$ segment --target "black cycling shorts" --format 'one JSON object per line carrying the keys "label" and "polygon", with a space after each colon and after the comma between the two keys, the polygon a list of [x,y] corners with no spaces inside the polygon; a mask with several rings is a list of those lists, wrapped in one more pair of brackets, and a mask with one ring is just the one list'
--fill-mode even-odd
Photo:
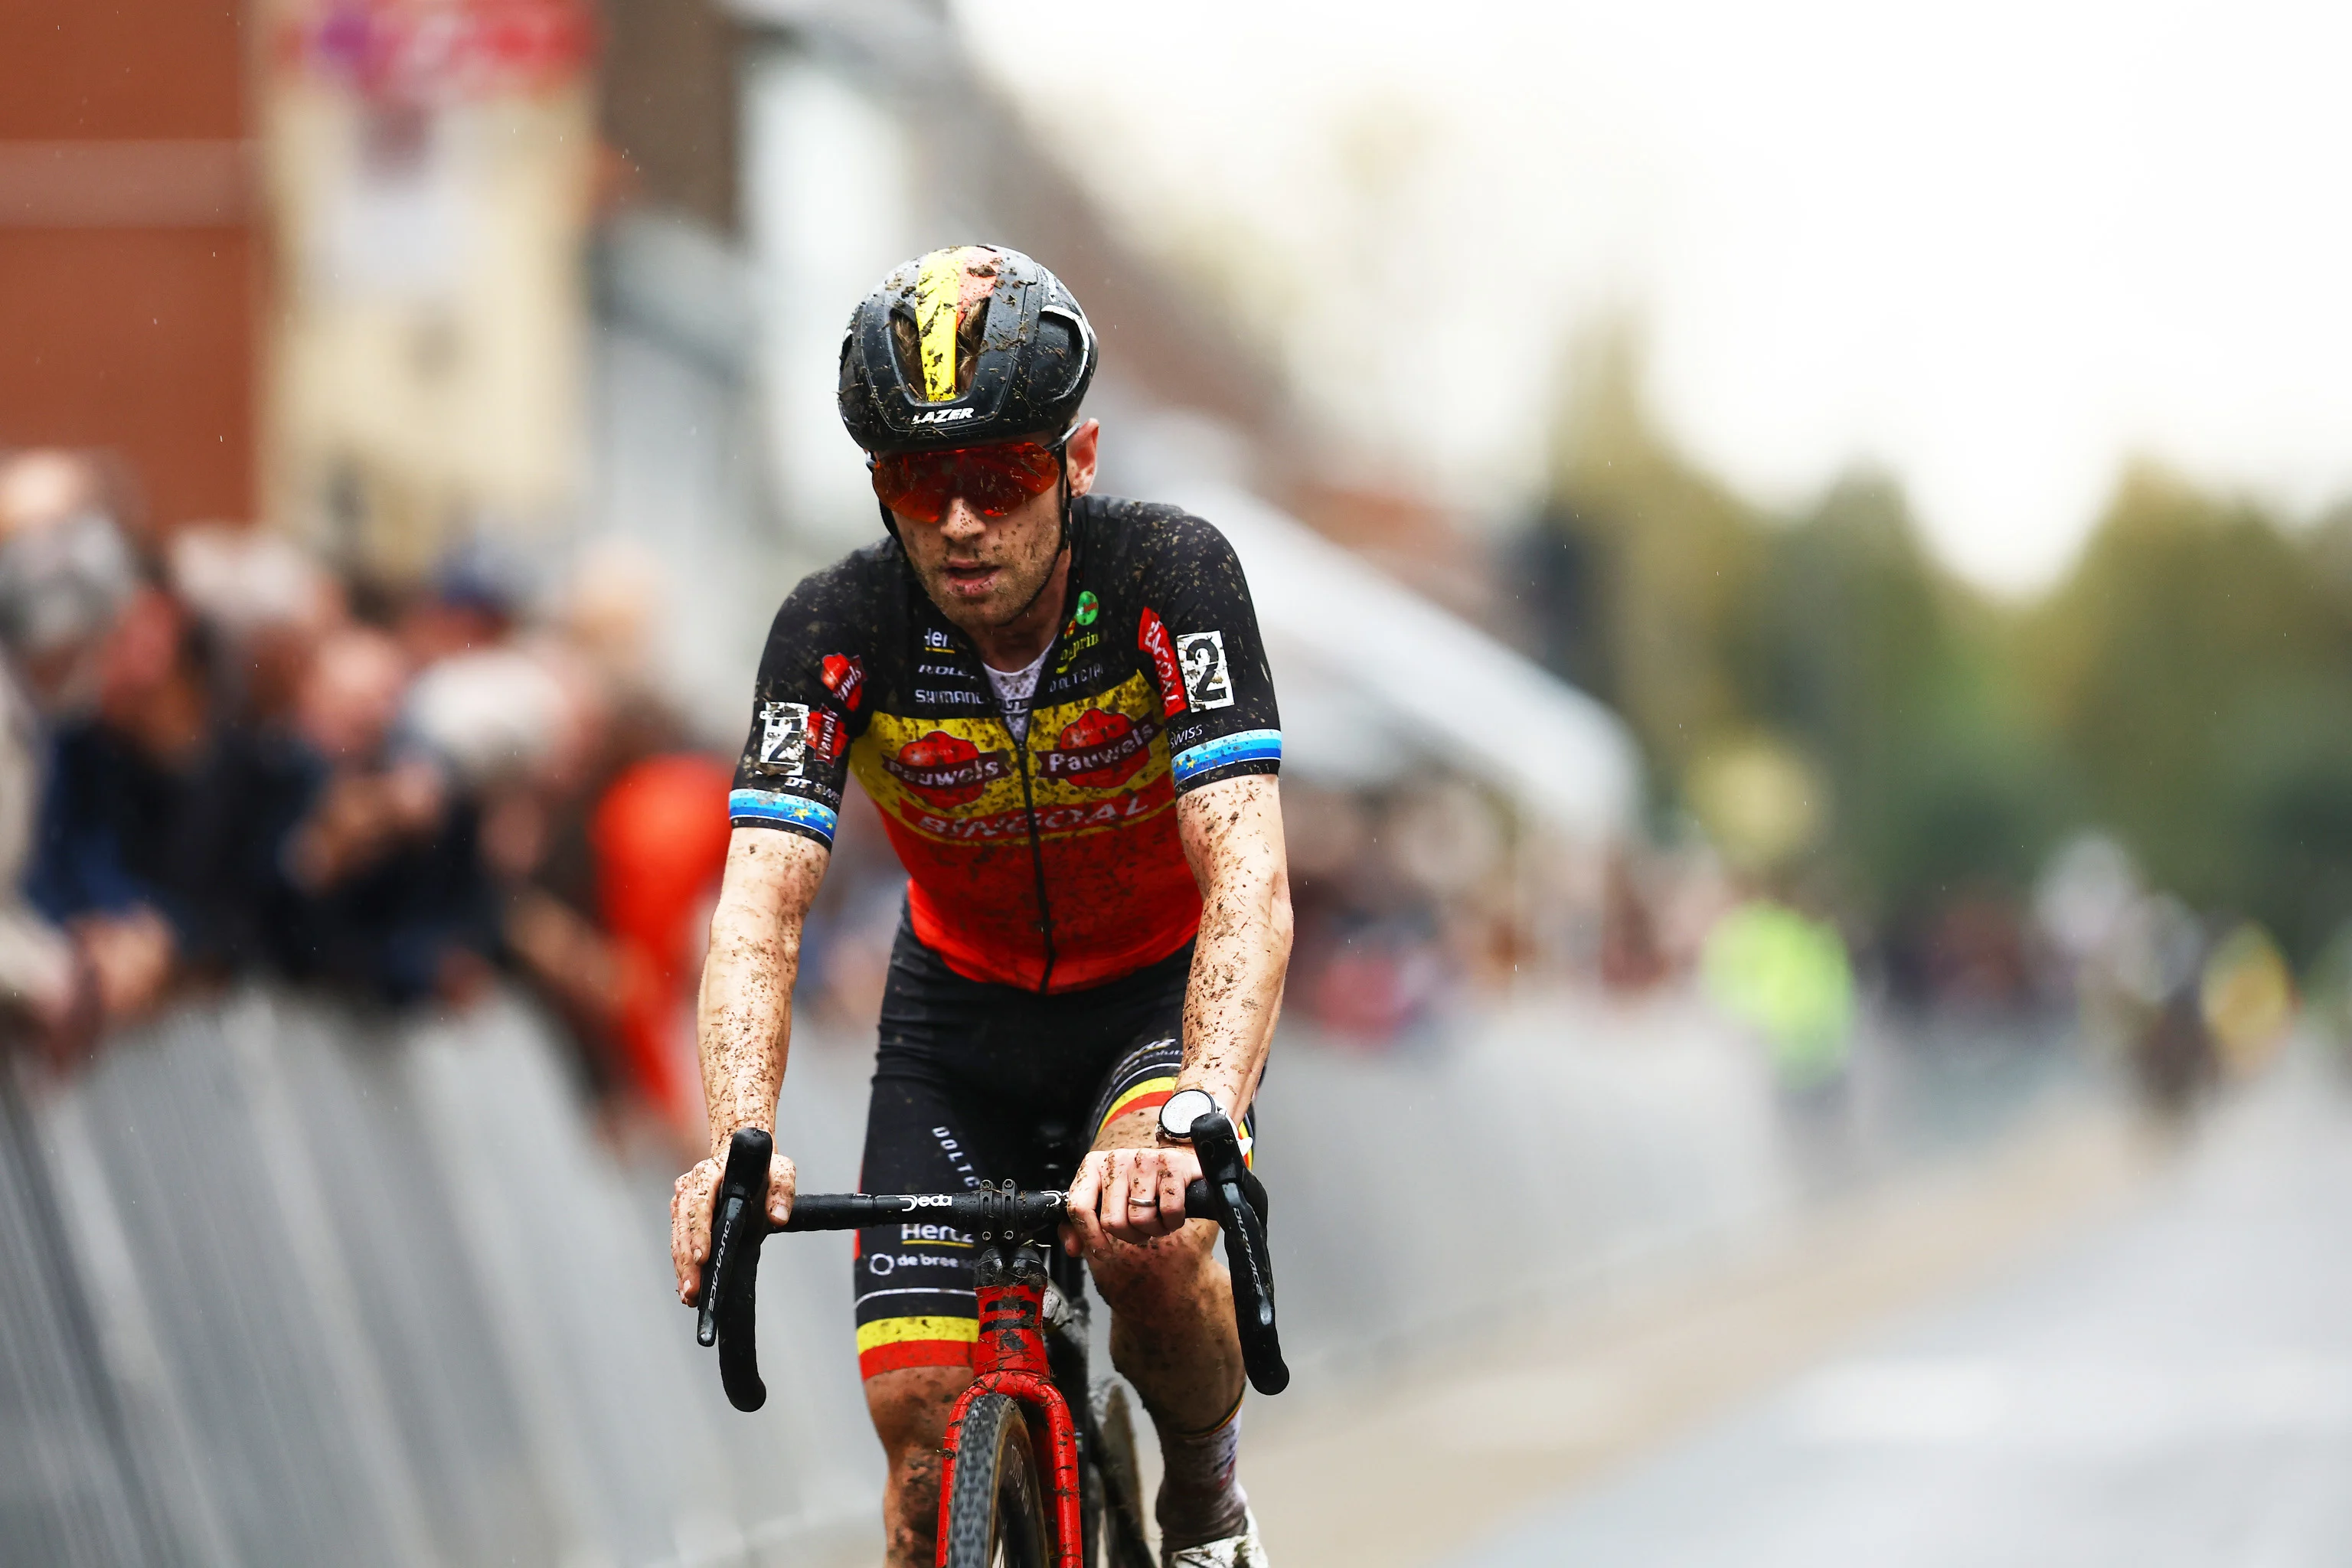
{"label": "black cycling shorts", "polygon": [[[1010,1178],[1024,1188],[1065,1188],[1102,1129],[1120,1115],[1158,1107],[1172,1092],[1181,1063],[1181,1022],[1192,948],[1097,987],[1050,995],[965,978],[919,941],[902,918],[886,983],[860,1186],[870,1193],[950,1193]],[[977,1336],[973,1238],[946,1224],[913,1222],[866,1227],[857,1233],[854,1266],[856,1338],[863,1377],[907,1366],[969,1365]],[[1241,1130],[1244,1152],[1250,1148],[1254,1118],[1244,1114]]]}

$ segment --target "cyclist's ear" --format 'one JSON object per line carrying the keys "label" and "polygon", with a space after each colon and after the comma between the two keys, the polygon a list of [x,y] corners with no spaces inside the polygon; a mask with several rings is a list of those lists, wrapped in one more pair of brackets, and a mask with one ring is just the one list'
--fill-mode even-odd
{"label": "cyclist's ear", "polygon": [[1086,495],[1092,489],[1097,473],[1100,425],[1097,419],[1087,418],[1070,437],[1065,449],[1068,492],[1073,497]]}

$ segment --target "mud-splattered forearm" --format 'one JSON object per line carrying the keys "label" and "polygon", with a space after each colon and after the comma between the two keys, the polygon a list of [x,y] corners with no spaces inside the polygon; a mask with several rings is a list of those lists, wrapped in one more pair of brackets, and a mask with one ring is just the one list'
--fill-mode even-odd
{"label": "mud-splattered forearm", "polygon": [[761,828],[738,828],[732,834],[720,895],[712,917],[709,945],[699,992],[698,1037],[713,1155],[722,1157],[732,1132],[747,1125],[772,1131],[789,1048],[791,996],[795,984],[803,921],[830,858],[828,848],[801,835]]}
{"label": "mud-splattered forearm", "polygon": [[1183,1016],[1183,1065],[1179,1086],[1205,1089],[1231,1111],[1239,1112],[1254,1095],[1280,1007],[1292,936],[1292,920],[1277,784],[1272,775],[1249,775],[1206,785],[1181,796],[1178,808],[1180,837],[1204,901]]}

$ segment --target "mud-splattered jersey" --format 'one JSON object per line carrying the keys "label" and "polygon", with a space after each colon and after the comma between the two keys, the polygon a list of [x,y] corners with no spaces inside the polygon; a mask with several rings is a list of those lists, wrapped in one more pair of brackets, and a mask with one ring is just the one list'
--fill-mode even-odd
{"label": "mud-splattered jersey", "polygon": [[778,611],[760,668],[752,723],[730,799],[733,824],[802,833],[830,845],[847,772],[874,800],[909,878],[913,931],[965,976],[1051,993],[1098,984],[1172,954],[1197,929],[1201,902],[1175,826],[1175,796],[1224,777],[1278,772],[1281,737],[1275,695],[1246,582],[1232,547],[1215,528],[1177,509],[1087,495],[1075,502],[1066,617],[1047,654],[1031,704],[1025,742],[1013,739],[973,647],[925,595],[894,541],[882,540],[804,579]]}

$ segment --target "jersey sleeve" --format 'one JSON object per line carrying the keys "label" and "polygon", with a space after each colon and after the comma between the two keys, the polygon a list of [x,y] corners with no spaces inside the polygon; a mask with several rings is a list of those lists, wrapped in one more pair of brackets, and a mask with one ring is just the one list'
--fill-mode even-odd
{"label": "jersey sleeve", "polygon": [[1246,578],[1232,545],[1217,529],[1197,518],[1180,516],[1167,523],[1148,552],[1144,566],[1138,641],[1161,696],[1175,791],[1178,795],[1228,777],[1279,772],[1281,734],[1275,689]]}
{"label": "jersey sleeve", "polygon": [[[846,773],[848,747],[866,720],[872,616],[856,616],[851,583],[839,568],[804,580],[787,599],[774,619],[759,667],[750,731],[735,773],[729,805],[732,826],[780,829],[832,845]],[[861,618],[869,630],[852,634]]]}

